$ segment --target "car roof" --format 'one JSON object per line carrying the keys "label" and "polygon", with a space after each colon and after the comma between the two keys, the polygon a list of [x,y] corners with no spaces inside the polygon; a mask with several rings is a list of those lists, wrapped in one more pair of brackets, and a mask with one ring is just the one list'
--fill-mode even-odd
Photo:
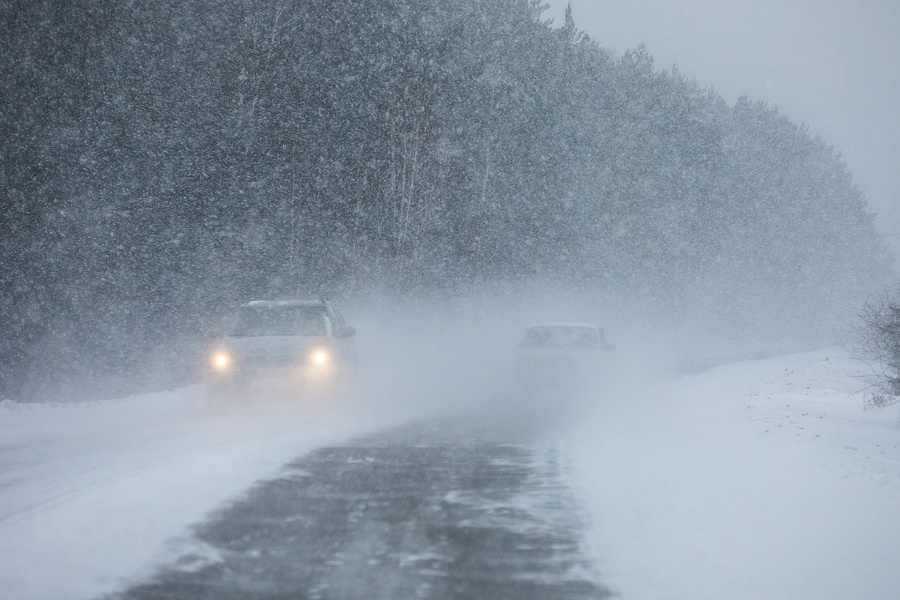
{"label": "car roof", "polygon": [[326,307],[326,302],[319,300],[282,300],[278,301],[264,300],[255,300],[241,305],[241,308],[247,307],[258,308],[265,308],[288,307],[298,306],[313,307]]}
{"label": "car roof", "polygon": [[560,328],[565,327],[599,329],[599,328],[596,324],[580,322],[541,322],[537,323],[533,323],[528,326],[528,329],[540,327],[551,327]]}

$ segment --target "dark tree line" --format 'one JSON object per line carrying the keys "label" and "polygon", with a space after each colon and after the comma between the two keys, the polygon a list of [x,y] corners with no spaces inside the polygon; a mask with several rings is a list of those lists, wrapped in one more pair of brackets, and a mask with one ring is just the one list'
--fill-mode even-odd
{"label": "dark tree line", "polygon": [[0,1],[0,227],[0,396],[28,396],[85,382],[103,383],[110,394],[185,377],[190,356],[229,308],[247,299],[317,294],[461,294],[486,282],[524,285],[534,280],[592,291],[600,297],[632,298],[688,319],[718,320],[734,328],[802,331],[817,327],[880,279],[885,260],[861,192],[832,148],[770,107],[743,99],[733,107],[676,71],[658,71],[643,47],[617,59],[577,30],[570,16],[560,28],[542,21],[540,3],[527,0],[164,0],[37,0],[30,2]]}

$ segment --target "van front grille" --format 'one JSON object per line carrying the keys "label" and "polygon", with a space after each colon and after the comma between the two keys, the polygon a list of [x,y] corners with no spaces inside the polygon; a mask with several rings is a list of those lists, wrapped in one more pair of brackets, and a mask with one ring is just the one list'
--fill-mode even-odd
{"label": "van front grille", "polygon": [[242,361],[245,366],[256,368],[272,368],[293,366],[296,362],[296,358],[291,355],[249,355],[244,357]]}

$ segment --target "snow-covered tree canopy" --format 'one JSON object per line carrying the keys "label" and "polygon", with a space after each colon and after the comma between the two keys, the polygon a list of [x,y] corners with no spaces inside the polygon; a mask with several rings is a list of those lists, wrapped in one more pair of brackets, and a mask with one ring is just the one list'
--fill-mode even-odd
{"label": "snow-covered tree canopy", "polygon": [[0,394],[18,394],[32,383],[142,371],[149,355],[165,373],[174,373],[226,309],[251,298],[317,293],[463,293],[484,281],[525,283],[540,280],[679,311],[685,316],[772,329],[816,327],[879,279],[885,262],[862,194],[831,147],[769,106],[743,99],[733,107],[678,72],[657,71],[643,47],[616,58],[578,31],[570,18],[559,28],[542,21],[540,3],[524,0],[336,0],[325,2],[272,0],[73,1],[0,3],[0,190],[2,229],[0,244]]}

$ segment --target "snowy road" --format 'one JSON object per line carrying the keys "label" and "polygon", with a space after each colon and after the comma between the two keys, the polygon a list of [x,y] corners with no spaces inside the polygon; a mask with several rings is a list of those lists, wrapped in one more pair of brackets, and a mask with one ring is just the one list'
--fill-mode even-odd
{"label": "snowy road", "polygon": [[619,352],[617,379],[568,416],[551,402],[552,422],[521,419],[514,403],[482,411],[480,418],[442,416],[424,388],[386,402],[348,403],[326,409],[276,406],[225,414],[209,413],[200,387],[96,403],[24,405],[0,403],[0,598],[6,600],[307,597],[312,598],[596,598],[610,595],[641,600],[686,599],[895,599],[900,579],[893,560],[900,548],[900,421],[897,408],[867,409],[862,405],[863,366],[835,348],[728,365],[685,376],[652,370]]}
{"label": "snowy road", "polygon": [[221,599],[292,598],[434,598],[535,600],[604,598],[610,595],[597,581],[581,548],[581,525],[573,499],[559,478],[560,466],[552,446],[545,445],[533,427],[459,419],[444,419],[401,428],[345,445],[322,448],[293,463],[278,478],[255,487],[247,496],[197,527],[189,549],[149,580],[114,598],[121,600],[216,598]]}

